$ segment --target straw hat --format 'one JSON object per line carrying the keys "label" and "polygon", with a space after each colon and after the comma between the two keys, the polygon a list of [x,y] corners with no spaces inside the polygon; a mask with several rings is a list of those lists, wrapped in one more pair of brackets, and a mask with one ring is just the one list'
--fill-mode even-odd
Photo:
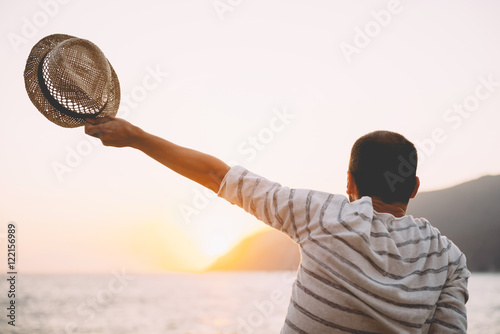
{"label": "straw hat", "polygon": [[67,35],[55,34],[46,37],[39,41],[32,49],[28,58],[24,72],[25,86],[31,101],[42,114],[51,121],[63,127],[77,127],[85,124],[85,118],[92,117],[114,116],[117,112],[120,100],[120,90],[118,78],[113,68],[100,49],[90,41]]}

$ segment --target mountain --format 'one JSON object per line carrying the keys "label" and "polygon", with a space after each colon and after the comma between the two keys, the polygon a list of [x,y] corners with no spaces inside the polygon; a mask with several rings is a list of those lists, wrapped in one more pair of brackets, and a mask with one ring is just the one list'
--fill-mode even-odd
{"label": "mountain", "polygon": [[409,203],[408,213],[416,217],[424,217],[444,235],[454,242],[466,254],[469,271],[500,271],[500,202],[500,175],[496,176],[486,176],[449,188],[420,194]]}
{"label": "mountain", "polygon": [[300,257],[298,245],[293,242],[289,237],[279,231],[273,229],[267,231],[261,232],[245,239],[237,245],[230,251],[218,259],[208,270],[259,270],[263,271],[282,270],[296,270],[300,262]]}
{"label": "mountain", "polygon": [[[426,217],[432,225],[438,229],[458,246],[466,254],[469,271],[500,271],[500,202],[500,175],[496,176],[486,176],[446,189],[419,193],[416,198],[410,201],[407,213],[416,217]],[[208,270],[293,270],[297,268],[300,261],[299,246],[282,233],[274,230],[270,230],[248,237],[230,251],[218,259]]]}

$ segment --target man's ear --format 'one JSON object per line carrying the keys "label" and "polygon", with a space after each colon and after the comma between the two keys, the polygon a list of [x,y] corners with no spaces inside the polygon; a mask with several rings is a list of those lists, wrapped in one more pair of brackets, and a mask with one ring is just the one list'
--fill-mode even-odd
{"label": "man's ear", "polygon": [[349,198],[352,199],[357,200],[358,194],[357,188],[355,182],[353,175],[348,171],[347,174],[347,195],[349,195]]}
{"label": "man's ear", "polygon": [[410,198],[413,199],[417,195],[420,184],[420,181],[418,176],[416,176],[416,180],[414,189],[412,194]]}

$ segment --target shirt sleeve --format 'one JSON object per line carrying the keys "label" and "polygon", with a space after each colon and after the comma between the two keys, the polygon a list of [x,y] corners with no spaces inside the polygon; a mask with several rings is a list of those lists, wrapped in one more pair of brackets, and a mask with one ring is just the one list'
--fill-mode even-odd
{"label": "shirt sleeve", "polygon": [[429,333],[461,333],[465,334],[467,331],[467,318],[465,305],[468,299],[467,284],[470,273],[467,268],[465,255],[462,253],[458,259],[453,265],[455,269],[452,275],[446,283],[441,293],[437,303],[435,313],[431,324]]}
{"label": "shirt sleeve", "polygon": [[[311,191],[303,189],[292,189],[284,187],[277,183],[268,180],[251,172],[240,166],[233,166],[226,175],[221,184],[218,194],[218,196],[240,207],[260,220],[270,226],[285,233],[293,240],[298,243],[307,238],[309,233],[307,223],[307,199]],[[312,207],[310,211],[315,210]]]}

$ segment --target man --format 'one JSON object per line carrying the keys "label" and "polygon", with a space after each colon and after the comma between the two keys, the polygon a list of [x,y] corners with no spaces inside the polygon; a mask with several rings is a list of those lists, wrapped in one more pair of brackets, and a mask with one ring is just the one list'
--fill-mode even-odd
{"label": "man", "polygon": [[230,202],[241,207],[267,224],[282,231],[300,245],[302,260],[293,289],[289,307],[282,333],[466,333],[467,324],[465,304],[468,298],[467,281],[469,275],[464,254],[426,220],[406,215],[408,200],[416,196],[420,182],[416,175],[417,155],[414,145],[401,135],[387,131],[375,131],[359,138],[352,147],[347,180],[348,201],[344,196],[303,189],[289,189],[259,176],[239,166],[230,167],[215,157],[176,145],[146,132],[122,119],[110,117],[87,119],[86,134],[100,138],[104,145],[120,147],[129,146],[140,150],[174,171],[212,190]]}

